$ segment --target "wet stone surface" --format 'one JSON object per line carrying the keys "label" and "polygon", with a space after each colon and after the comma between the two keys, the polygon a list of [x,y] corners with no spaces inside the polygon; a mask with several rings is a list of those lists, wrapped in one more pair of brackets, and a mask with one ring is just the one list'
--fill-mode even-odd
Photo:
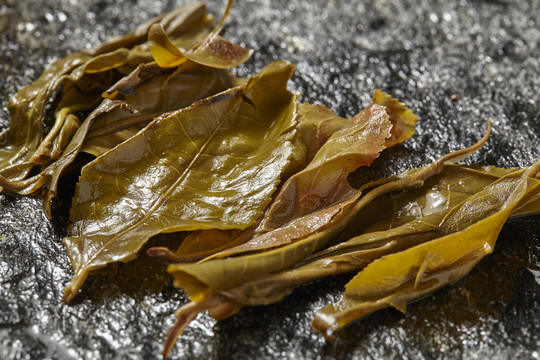
{"label": "wet stone surface", "polygon": [[[449,151],[471,144],[485,131],[484,117],[492,119],[494,131],[486,146],[466,161],[501,166],[528,166],[540,157],[540,30],[538,1],[377,1],[368,2],[252,1],[238,0],[230,15],[226,36],[256,50],[252,60],[235,71],[241,75],[249,75],[273,60],[286,58],[298,66],[289,88],[303,92],[302,100],[325,104],[341,115],[352,115],[368,104],[372,90],[379,87],[404,101],[420,116],[416,134],[406,144],[388,153],[391,173],[420,166]],[[438,358],[540,358],[540,219],[539,215],[509,221],[501,233],[494,254],[483,260],[467,277],[425,299],[410,305],[405,316],[394,310],[383,310],[342,330],[334,343],[327,343],[310,329],[314,313],[328,302],[338,300],[348,276],[340,276],[300,287],[282,302],[264,307],[246,308],[232,318],[217,323],[206,315],[201,316],[183,333],[170,358],[232,359],[277,358],[304,359],[393,358],[429,359]],[[144,259],[91,276],[73,305],[62,304],[61,293],[73,273],[61,241],[66,234],[68,199],[59,199],[55,221],[49,222],[41,212],[41,200],[0,194],[0,359],[158,359],[165,336],[174,320],[173,311],[187,300],[184,294],[170,288],[161,265]],[[0,128],[8,127],[7,101],[18,89],[36,79],[48,64],[69,52],[89,48],[114,35],[120,35],[152,17],[180,5],[182,1],[49,0],[5,0],[0,3]],[[220,1],[210,1],[210,11],[216,15],[223,9]]]}

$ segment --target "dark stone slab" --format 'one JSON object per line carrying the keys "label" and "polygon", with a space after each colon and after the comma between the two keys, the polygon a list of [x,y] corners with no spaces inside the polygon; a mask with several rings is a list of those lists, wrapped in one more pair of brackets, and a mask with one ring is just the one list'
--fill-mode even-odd
{"label": "dark stone slab", "polygon": [[[408,104],[420,117],[416,135],[391,155],[395,158],[389,171],[395,172],[425,164],[446,152],[474,143],[485,129],[484,117],[490,117],[495,127],[487,146],[467,161],[500,166],[528,166],[540,157],[540,30],[538,1],[336,1],[255,1],[239,0],[230,15],[227,36],[256,50],[252,60],[235,71],[243,76],[252,73],[274,59],[287,59],[298,65],[290,88],[303,92],[302,100],[326,104],[341,115],[352,115],[368,103],[373,88],[381,88]],[[539,275],[540,265],[540,219],[538,215],[510,221],[502,230],[494,254],[482,261],[467,277],[425,299],[410,305],[405,316],[393,310],[381,311],[344,329],[331,345],[311,330],[312,315],[324,304],[338,299],[349,276],[340,276],[301,287],[282,302],[266,307],[246,308],[233,318],[217,323],[206,315],[199,317],[180,338],[171,358],[232,359],[279,358],[302,359],[397,358],[540,358],[540,286]],[[66,231],[65,199],[57,203],[57,219],[51,223],[42,215],[40,199],[0,195],[0,318],[0,359],[151,359],[160,357],[161,345],[174,319],[172,312],[188,299],[180,292],[166,287],[161,265],[146,261],[116,266],[105,274],[92,276],[74,304],[68,307],[61,302],[62,291],[73,273],[61,241]],[[51,0],[4,0],[0,5],[0,127],[8,127],[7,99],[38,76],[48,63],[70,52],[96,45],[110,36],[123,34],[136,25],[179,4],[175,1]],[[130,281],[136,274],[156,273],[140,282]],[[219,0],[208,4],[215,14],[223,9]]]}

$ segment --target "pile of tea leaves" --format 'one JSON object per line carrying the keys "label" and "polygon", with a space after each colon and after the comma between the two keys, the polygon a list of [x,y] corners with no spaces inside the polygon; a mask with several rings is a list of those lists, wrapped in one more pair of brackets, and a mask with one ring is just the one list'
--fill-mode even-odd
{"label": "pile of tea leaves", "polygon": [[[177,320],[165,342],[163,354],[167,357],[179,335],[204,310],[217,320],[228,318],[246,306],[267,305],[281,300],[299,285],[342,273],[352,273],[341,300],[322,307],[313,320],[313,328],[331,341],[334,332],[376,310],[391,306],[405,313],[407,304],[463,277],[484,257],[492,252],[503,224],[510,218],[540,212],[540,161],[524,169],[456,164],[485,145],[491,131],[490,120],[477,124],[486,127],[485,136],[469,147],[451,152],[423,166],[388,176],[373,176],[368,166],[413,135],[418,117],[398,100],[380,90],[373,91],[371,104],[352,117],[341,117],[325,106],[300,102],[300,95],[289,91],[288,81],[294,74],[294,64],[284,60],[272,61],[257,73],[242,78],[230,71],[248,61],[253,52],[222,37],[224,23],[232,5],[230,0],[217,25],[202,3],[192,3],[142,25],[130,33],[87,51],[74,53],[52,63],[35,82],[16,93],[9,102],[10,127],[0,135],[0,186],[4,192],[21,195],[43,194],[43,212],[50,220],[54,215],[51,205],[59,191],[59,184],[72,181],[75,189],[71,204],[69,234],[63,241],[75,273],[62,298],[68,304],[78,295],[90,273],[123,262],[147,256],[165,261],[174,286],[183,290],[192,300],[176,311]],[[158,244],[166,233],[167,243]]]}

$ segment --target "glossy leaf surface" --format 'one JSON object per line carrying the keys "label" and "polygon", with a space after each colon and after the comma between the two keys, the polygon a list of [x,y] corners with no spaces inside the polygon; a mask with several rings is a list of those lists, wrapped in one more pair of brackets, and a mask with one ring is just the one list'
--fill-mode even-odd
{"label": "glossy leaf surface", "polygon": [[[347,200],[346,205],[338,204],[330,208],[332,216],[325,217],[327,213],[327,209],[311,216],[305,217],[305,222],[300,222],[293,227],[286,226],[259,236],[261,237],[269,234],[287,239],[281,241],[281,246],[275,249],[253,254],[246,251],[240,256],[225,258],[217,258],[211,257],[205,261],[193,264],[171,264],[167,270],[175,277],[175,285],[184,288],[189,295],[198,299],[215,292],[271,272],[275,272],[288,267],[297,262],[306,258],[336,235],[358,214],[365,210],[380,197],[399,191],[415,188],[423,185],[426,180],[438,174],[444,169],[445,163],[455,157],[460,157],[477,149],[487,140],[487,135],[482,140],[473,146],[444,156],[434,163],[391,179],[382,179],[365,185],[357,191],[361,195],[363,191],[370,190],[361,198],[359,194],[356,201]],[[313,224],[318,225],[313,219],[326,219],[324,226],[309,226]],[[334,208],[342,209],[338,213]],[[275,255],[275,260],[268,260]],[[305,249],[298,251],[298,247]],[[229,275],[237,272],[235,276]]]}
{"label": "glossy leaf surface", "polygon": [[399,116],[390,117],[384,106],[373,103],[358,114],[340,130],[333,133],[316,154],[313,159],[304,170],[300,171],[287,180],[276,197],[261,223],[257,228],[253,237],[240,245],[217,255],[221,257],[243,252],[272,248],[291,242],[314,231],[324,229],[332,219],[345,216],[354,202],[361,196],[361,192],[351,186],[347,178],[352,171],[363,165],[369,165],[385,147],[386,140],[393,136],[391,130],[394,126],[391,121],[398,123],[405,119]]}
{"label": "glossy leaf surface", "polygon": [[[188,38],[199,38],[198,33],[208,34],[210,29],[204,5],[199,3],[186,6],[168,15],[157,18],[141,26],[126,36],[111,40],[95,49],[71,54],[51,64],[35,82],[21,90],[10,99],[10,127],[0,135],[0,141],[3,145],[0,149],[0,187],[7,191],[22,194],[28,194],[34,192],[46,184],[48,180],[40,175],[28,177],[31,170],[37,165],[46,166],[59,157],[77,130],[81,121],[75,114],[90,111],[101,102],[101,93],[141,64],[153,60],[146,44],[146,33],[151,25],[160,21],[168,34],[177,36],[188,33]],[[47,105],[53,101],[53,95],[62,87],[59,101],[55,111],[53,124],[48,125],[45,117]]]}
{"label": "glossy leaf surface", "polygon": [[[375,199],[357,214],[349,223],[354,223],[366,216],[373,216],[373,211],[386,210],[386,217],[393,218],[392,222],[384,221],[386,228],[379,224],[378,231],[366,231],[360,235],[349,238],[342,233],[338,244],[317,252],[294,265],[291,269],[280,272],[268,274],[226,290],[226,297],[241,306],[269,304],[280,300],[291,292],[294,287],[324,277],[361,269],[374,260],[388,254],[399,251],[430,240],[437,236],[440,222],[453,207],[497,180],[502,176],[517,170],[498,169],[494,168],[484,172],[464,166],[447,165],[442,172],[426,181],[422,187],[399,195],[385,194]],[[540,212],[540,199],[535,196],[518,206],[511,215],[516,216]],[[411,203],[423,205],[420,211],[408,212]],[[536,195],[540,195],[540,188],[537,188]],[[389,211],[392,207],[391,202],[395,204],[393,211]],[[438,201],[432,201],[435,193]]]}
{"label": "glossy leaf surface", "polygon": [[198,102],[187,108],[159,117],[138,134],[84,167],[76,191],[71,211],[73,225],[70,229],[72,236],[66,238],[65,243],[75,271],[74,279],[66,289],[64,300],[71,301],[91,270],[104,266],[110,262],[131,260],[149,237],[162,232],[211,228],[246,228],[258,218],[268,202],[292,153],[291,140],[295,133],[296,115],[296,103],[293,95],[286,90],[286,84],[293,71],[293,66],[285,61],[271,64],[246,84]]}
{"label": "glossy leaf surface", "polygon": [[[303,103],[298,105],[298,115],[297,134],[293,141],[293,155],[282,177],[282,181],[304,168],[313,158],[317,152],[326,142],[331,135],[345,126],[351,120],[338,116],[325,106]],[[187,262],[197,260],[228,248],[243,241],[252,235],[259,224],[255,224],[245,231],[231,230],[219,230],[215,229],[196,231],[192,233],[184,239],[176,254],[171,253],[165,249],[157,249],[149,252],[154,256],[165,255],[170,262]]]}
{"label": "glossy leaf surface", "polygon": [[164,70],[153,64],[143,64],[108,90],[107,98],[88,116],[73,135],[60,158],[45,169],[36,177],[42,177],[41,181],[49,182],[44,198],[44,212],[51,218],[50,202],[56,194],[58,182],[65,169],[74,161],[80,151],[85,151],[95,156],[99,156],[117,145],[133,136],[154,118],[166,112],[176,110],[189,105],[198,100],[225,90],[231,87],[235,82],[234,77],[223,70],[209,68],[193,64],[185,64],[174,71]]}
{"label": "glossy leaf surface", "polygon": [[436,239],[400,252],[383,257],[370,264],[347,284],[343,299],[337,305],[328,305],[317,314],[314,323],[314,329],[328,336],[334,331],[376,310],[390,306],[404,312],[408,302],[426,295],[460,278],[470,271],[474,265],[486,255],[492,252],[499,232],[507,219],[523,200],[533,194],[537,194],[540,181],[533,179],[540,169],[540,162],[528,169],[515,172],[505,176],[451,209],[438,226]]}
{"label": "glossy leaf surface", "polygon": [[192,48],[186,48],[173,43],[169,38],[165,30],[162,25],[158,23],[153,25],[149,30],[148,38],[151,43],[150,49],[155,60],[159,66],[167,68],[179,66],[189,60],[190,61],[203,65],[216,68],[228,69],[236,67],[242,64],[248,60],[252,54],[252,50],[243,47],[230,42],[219,35],[222,30],[223,24],[234,1],[229,0],[224,14],[219,23],[206,38]]}
{"label": "glossy leaf surface", "polygon": [[223,70],[206,67],[191,63],[179,67],[173,71],[162,69],[154,64],[142,64],[133,72],[106,92],[105,96],[111,100],[119,100],[125,103],[125,107],[117,108],[113,111],[102,114],[94,119],[81,150],[92,154],[97,157],[129,138],[145,126],[154,118],[164,113],[182,108],[204,98],[226,90],[236,85],[236,81],[233,75]]}
{"label": "glossy leaf surface", "polygon": [[[344,228],[349,221],[364,208],[379,197],[393,192],[422,186],[426,180],[440,173],[444,168],[444,164],[463,157],[481,147],[487,140],[489,129],[485,137],[473,146],[444,156],[432,164],[391,179],[384,179],[367,184],[357,192],[361,194],[364,190],[370,190],[362,197],[347,205],[349,209],[340,208],[339,216],[335,215],[327,219],[326,226],[322,229],[315,226],[309,231],[298,232],[298,225],[291,229],[286,226],[275,231],[282,231],[279,236],[288,237],[288,241],[281,241],[281,247],[252,254],[247,253],[240,256],[214,259],[193,264],[170,264],[168,270],[173,276],[175,286],[183,288],[193,301],[179,309],[177,323],[170,334],[164,350],[166,354],[180,333],[195,316],[194,311],[198,312],[208,310],[212,313],[213,307],[239,310],[244,303],[259,304],[262,298],[263,303],[269,303],[262,297],[258,297],[255,290],[252,299],[247,293],[237,290],[245,284],[286,269],[301,261],[325,245]],[[307,228],[313,221],[308,221],[303,224]]]}

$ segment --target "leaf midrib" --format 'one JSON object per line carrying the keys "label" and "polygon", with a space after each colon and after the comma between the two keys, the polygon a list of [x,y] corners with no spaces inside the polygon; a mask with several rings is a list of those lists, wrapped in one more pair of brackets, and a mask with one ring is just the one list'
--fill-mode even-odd
{"label": "leaf midrib", "polygon": [[[236,103],[232,105],[227,113],[208,137],[200,149],[186,168],[181,176],[161,195],[155,203],[145,215],[133,224],[116,234],[99,248],[98,251],[83,263],[81,267],[76,273],[81,273],[86,268],[113,242],[133,229],[138,227],[146,221],[152,213],[153,214],[163,203],[163,202],[172,191],[177,188],[178,184],[185,180],[186,177],[190,170],[204,152],[211,140],[215,137],[217,133],[228,120],[242,101],[242,96],[238,96],[244,91],[242,89],[237,96]],[[216,113],[215,114],[214,104],[210,104],[211,108],[214,113],[214,116],[218,117]],[[186,130],[186,135],[189,137]]]}

